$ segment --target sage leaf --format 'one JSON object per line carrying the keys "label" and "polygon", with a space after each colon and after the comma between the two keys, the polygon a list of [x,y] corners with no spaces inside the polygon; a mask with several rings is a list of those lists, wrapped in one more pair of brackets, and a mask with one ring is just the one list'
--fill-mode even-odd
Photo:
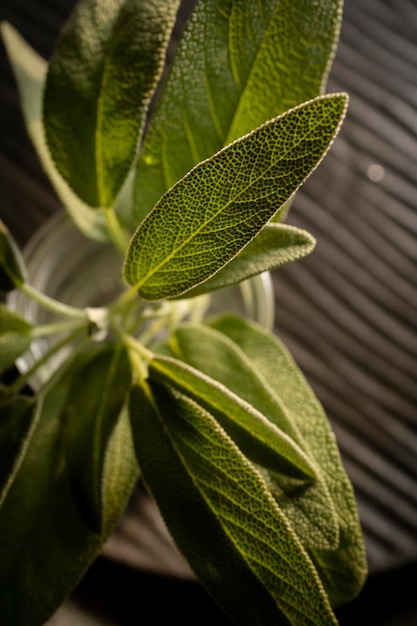
{"label": "sage leaf", "polygon": [[[169,346],[174,356],[217,381],[256,409],[267,419],[290,437],[298,449],[303,450],[314,470],[315,480],[308,483],[292,480],[262,463],[258,464],[271,492],[277,500],[296,533],[306,548],[332,549],[337,547],[339,541],[338,522],[332,498],[320,467],[308,448],[295,420],[285,404],[238,345],[221,332],[203,325],[187,325],[172,333]],[[269,363],[274,376],[280,375],[274,364]],[[255,460],[252,455],[241,449],[250,460]]]}
{"label": "sage leaf", "polygon": [[315,471],[305,454],[287,434],[270,423],[261,413],[232,393],[224,386],[206,376],[200,372],[175,359],[160,356],[153,359],[149,365],[149,379],[165,382],[195,400],[212,414],[231,437],[247,457],[265,467],[291,477],[309,481],[315,479]]}
{"label": "sage leaf", "polygon": [[315,570],[283,514],[269,493],[260,476],[210,414],[191,399],[166,385],[152,381],[147,385],[133,387],[130,408],[136,452],[143,476],[158,505],[173,538],[206,588],[232,620],[243,626],[289,624],[337,624]]}
{"label": "sage leaf", "polygon": [[19,91],[23,115],[28,133],[44,169],[61,201],[80,230],[88,237],[100,241],[106,241],[108,237],[104,216],[81,201],[73,192],[57,170],[50,154],[45,138],[42,116],[42,101],[47,69],[46,61],[38,55],[10,24],[3,21],[0,26],[2,36],[14,74]]}
{"label": "sage leaf", "polygon": [[151,210],[162,194],[199,162],[209,157],[227,144],[296,105],[322,94],[338,38],[343,0],[322,0],[319,4],[312,2],[277,0],[200,0],[191,16],[177,50],[170,73],[159,97],[138,163],[135,187],[135,211],[136,225]]}
{"label": "sage leaf", "polygon": [[8,292],[22,285],[26,280],[26,270],[24,262],[18,247],[9,231],[4,223],[0,219],[0,291]]}
{"label": "sage leaf", "polygon": [[33,429],[37,416],[36,408],[37,404],[33,398],[17,395],[8,396],[7,389],[0,389],[0,445],[2,452],[0,459],[0,509],[4,500],[18,470],[23,460]]}
{"label": "sage leaf", "polygon": [[308,383],[292,357],[280,340],[254,323],[230,316],[225,316],[212,323],[214,327],[234,341],[250,360],[255,368],[286,406],[302,434],[308,450],[318,463],[324,476],[334,503],[339,531],[339,542],[336,549],[330,550],[311,549],[309,554],[315,563],[333,606],[344,604],[357,595],[363,585],[367,572],[367,565],[362,535],[352,486],[345,472],[333,433],[322,407]]}
{"label": "sage leaf", "polygon": [[28,349],[31,343],[31,331],[32,327],[23,317],[7,308],[6,306],[0,303],[0,373],[13,366],[16,359]]}
{"label": "sage leaf", "polygon": [[315,248],[315,240],[307,231],[285,224],[267,224],[254,240],[245,247],[240,254],[211,278],[195,288],[188,291],[185,297],[192,297],[218,289],[224,288],[241,282],[263,272],[275,269],[287,263],[297,260],[310,253]]}
{"label": "sage leaf", "polygon": [[96,353],[93,358],[80,365],[76,374],[73,378],[67,401],[63,409],[62,420],[65,425],[64,435],[69,479],[73,489],[74,498],[86,522],[97,532],[101,532],[103,508],[102,478],[106,452],[109,438],[124,405],[131,382],[131,373],[129,361],[126,351],[120,347]]}
{"label": "sage leaf", "polygon": [[225,148],[206,161],[198,165],[164,195],[133,235],[124,265],[125,280],[137,289],[142,298],[152,300],[178,296],[209,278],[235,257],[257,234],[296,190],[321,160],[331,144],[346,111],[347,97],[344,93],[318,98],[293,109]]}
{"label": "sage leaf", "polygon": [[[100,354],[114,352],[112,346],[98,347],[74,357],[66,367],[58,372],[40,398],[39,418],[23,461],[7,494],[0,512],[0,623],[10,626],[39,626],[45,622],[69,594],[98,553],[125,508],[127,500],[137,479],[138,473],[127,411],[122,411],[109,436],[105,451],[102,475],[102,530],[98,533],[91,528],[75,497],[68,455],[76,451],[65,446],[65,434],[68,427],[62,420],[81,369],[89,362],[93,367]],[[80,444],[79,464],[91,467],[91,449],[85,454],[80,453],[85,451]],[[81,420],[88,418],[84,412],[71,418]],[[102,391],[108,377],[102,378],[98,382]]]}
{"label": "sage leaf", "polygon": [[112,207],[134,160],[139,138],[142,131],[149,103],[162,70],[170,34],[179,4],[178,0],[80,0],[60,35],[49,67],[45,89],[43,116],[47,141],[58,170],[74,191],[84,202],[93,207]]}

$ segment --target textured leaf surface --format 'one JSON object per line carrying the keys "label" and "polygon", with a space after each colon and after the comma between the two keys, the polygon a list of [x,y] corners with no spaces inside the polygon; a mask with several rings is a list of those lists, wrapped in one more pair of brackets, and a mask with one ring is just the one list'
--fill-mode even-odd
{"label": "textured leaf surface", "polygon": [[137,223],[154,205],[164,192],[199,162],[209,157],[228,143],[291,108],[322,93],[337,40],[340,25],[342,0],[323,0],[319,3],[303,0],[200,0],[189,22],[176,54],[171,72],[158,101],[138,164],[135,197]]}
{"label": "textured leaf surface", "polygon": [[366,577],[367,567],[362,535],[353,490],[349,480],[344,471],[335,439],[323,410],[309,385],[286,348],[278,339],[255,324],[232,317],[226,316],[215,323],[215,327],[236,342],[271,388],[282,399],[300,430],[311,454],[317,461],[323,472],[335,506],[339,530],[339,542],[337,550],[311,550],[311,556],[315,562],[333,605],[337,606],[351,600],[360,590]]}
{"label": "textured leaf surface", "polygon": [[[137,469],[127,413],[123,410],[107,444],[102,480],[103,498],[103,529],[99,534],[90,528],[74,497],[74,490],[70,473],[68,455],[73,453],[64,445],[64,433],[68,425],[61,420],[71,401],[70,395],[80,371],[88,361],[92,364],[111,348],[97,348],[91,352],[75,358],[69,367],[57,375],[42,399],[40,417],[23,462],[9,490],[0,514],[0,623],[10,626],[41,626],[66,597],[95,557],[121,514],[137,478]],[[80,448],[79,463],[91,466],[90,458]],[[101,380],[101,392],[107,378]]]}
{"label": "textured leaf surface", "polygon": [[93,358],[80,366],[74,378],[61,418],[65,427],[64,434],[69,477],[73,490],[74,498],[87,523],[99,533],[102,525],[103,507],[102,478],[106,452],[109,438],[124,405],[131,382],[131,372],[128,358],[124,349],[102,351]]}
{"label": "textured leaf surface", "polygon": [[263,272],[275,269],[287,263],[297,260],[310,253],[315,248],[315,240],[307,231],[285,224],[267,224],[252,242],[248,244],[239,255],[206,282],[187,292],[186,296],[191,297],[236,284]]}
{"label": "textured leaf surface", "polygon": [[21,285],[26,280],[26,271],[24,263],[18,247],[5,224],[0,219],[0,291],[8,292]]}
{"label": "textured leaf surface", "polygon": [[346,110],[347,96],[342,94],[318,98],[293,109],[232,144],[195,168],[165,194],[139,227],[132,238],[125,263],[124,272],[127,283],[136,287],[143,298],[153,300],[176,296],[208,279],[237,255],[258,233],[295,191],[322,159],[336,134]]}
{"label": "textured leaf surface", "polygon": [[[170,345],[173,355],[219,382],[254,407],[292,439],[298,447],[305,451],[314,470],[316,480],[308,484],[286,479],[283,475],[272,471],[264,472],[264,476],[295,531],[301,537],[304,547],[337,548],[339,538],[336,514],[331,497],[320,467],[312,455],[291,413],[285,404],[261,375],[259,371],[239,347],[226,336],[216,330],[200,325],[191,325],[177,330],[171,338]],[[274,364],[269,365],[276,376],[280,375]]]}
{"label": "textured leaf surface", "polygon": [[51,156],[45,140],[42,116],[42,100],[47,68],[47,64],[22,38],[10,24],[4,22],[0,25],[3,38],[19,91],[22,109],[28,133],[36,150],[44,169],[52,183],[60,199],[66,207],[75,223],[86,236],[104,242],[108,237],[104,217],[101,212],[92,209],[80,200],[73,192],[57,170]]}
{"label": "textured leaf surface", "polygon": [[0,448],[1,452],[0,461],[0,508],[5,497],[22,462],[36,419],[36,403],[34,399],[22,396],[9,396],[0,388]]}
{"label": "textured leaf surface", "polygon": [[303,480],[310,481],[315,478],[315,471],[304,452],[293,441],[286,433],[274,427],[261,413],[232,393],[225,387],[196,370],[177,360],[164,357],[157,357],[149,364],[149,379],[165,382],[194,399],[211,413],[242,450],[247,457],[263,466],[280,473]]}
{"label": "textured leaf surface", "polygon": [[162,70],[167,44],[180,0],[80,0],[62,32],[50,63],[45,89],[44,121],[47,140],[54,160],[60,173],[79,197],[92,207],[111,207],[128,173],[134,159],[139,137],[145,118],[148,105]]}
{"label": "textured leaf surface", "polygon": [[31,340],[31,326],[23,317],[7,308],[6,306],[0,303],[0,372],[4,371],[13,365],[16,359],[30,346]]}
{"label": "textured leaf surface", "polygon": [[192,400],[165,385],[151,382],[149,388],[134,387],[130,405],[136,450],[143,475],[176,542],[205,586],[229,616],[243,626],[269,626],[296,624],[300,626],[317,624],[328,625],[337,623],[313,567],[283,514],[269,493],[259,475],[209,413]]}

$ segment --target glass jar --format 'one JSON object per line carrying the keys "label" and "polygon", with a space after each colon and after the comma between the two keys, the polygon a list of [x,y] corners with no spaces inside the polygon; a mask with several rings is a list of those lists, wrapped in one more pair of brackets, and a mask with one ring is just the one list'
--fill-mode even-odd
{"label": "glass jar", "polygon": [[[59,212],[51,218],[36,232],[23,252],[28,272],[30,284],[37,290],[63,303],[81,308],[104,306],[111,303],[126,287],[123,282],[121,274],[122,258],[112,244],[103,244],[86,238],[76,227],[65,212]],[[229,312],[243,315],[257,322],[267,328],[272,330],[274,319],[274,302],[272,285],[269,273],[263,273],[238,285],[211,292],[205,313]],[[57,320],[52,313],[21,292],[15,290],[8,298],[8,305],[34,324],[49,324]],[[17,367],[24,374],[61,337],[54,335],[35,339],[26,353],[17,360]],[[55,355],[30,378],[30,384],[36,391],[65,358],[66,354],[63,349]]]}

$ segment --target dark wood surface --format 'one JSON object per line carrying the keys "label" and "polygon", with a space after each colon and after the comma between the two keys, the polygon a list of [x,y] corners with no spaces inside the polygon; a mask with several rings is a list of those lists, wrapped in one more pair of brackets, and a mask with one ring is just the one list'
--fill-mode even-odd
{"label": "dark wood surface", "polygon": [[[273,274],[276,298],[276,331],[284,339],[324,404],[341,448],[345,466],[355,486],[372,574],[360,599],[340,614],[342,624],[406,626],[417,623],[414,593],[417,557],[417,315],[416,263],[417,251],[417,4],[416,0],[346,0],[341,42],[328,85],[328,91],[348,91],[351,98],[349,115],[328,157],[298,195],[288,221],[311,231],[319,241],[314,254]],[[0,215],[23,246],[37,227],[60,207],[27,140],[12,76],[2,46],[0,50]],[[130,624],[133,601],[127,590],[144,606],[141,624],[165,624],[174,610],[187,611],[182,623],[193,623],[202,612],[216,611],[197,585],[185,578],[177,582],[115,562],[113,558],[101,558],[82,584],[77,596],[82,603],[96,594],[102,604],[100,624]],[[1,0],[0,18],[9,20],[41,54],[48,58],[58,29],[72,7],[73,0]],[[166,605],[145,608],[152,589],[167,595]],[[71,613],[58,624],[82,624],[82,618]],[[117,590],[115,599],[110,602],[105,585]],[[185,608],[189,598],[195,598],[196,608]],[[142,602],[138,599],[140,586],[146,591]],[[217,613],[212,614],[217,624],[223,623]],[[140,552],[140,538],[134,538]]]}

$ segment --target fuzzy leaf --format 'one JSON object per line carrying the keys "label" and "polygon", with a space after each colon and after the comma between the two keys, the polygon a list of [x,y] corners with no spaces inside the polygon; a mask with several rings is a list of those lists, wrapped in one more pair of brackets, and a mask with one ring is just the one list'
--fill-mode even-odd
{"label": "fuzzy leaf", "polygon": [[[174,356],[204,373],[250,404],[291,439],[297,447],[305,452],[314,471],[316,480],[308,484],[286,478],[282,472],[278,474],[264,465],[264,476],[296,533],[306,548],[318,547],[329,549],[337,547],[339,538],[337,518],[331,496],[320,467],[312,455],[291,413],[280,397],[276,395],[257,369],[235,343],[222,333],[203,325],[190,325],[179,329],[172,335],[169,345]],[[278,376],[279,372],[271,365],[274,375]],[[242,449],[248,458],[254,459]]]}
{"label": "fuzzy leaf", "polygon": [[100,352],[84,364],[80,365],[72,383],[67,402],[63,410],[61,419],[65,425],[64,434],[69,478],[74,491],[74,498],[87,523],[99,533],[102,525],[103,504],[102,481],[105,458],[108,441],[126,400],[131,382],[131,371],[126,351],[120,348]]}
{"label": "fuzzy leaf", "polygon": [[227,144],[287,110],[322,93],[336,45],[341,21],[342,0],[323,0],[319,3],[303,0],[200,0],[188,24],[175,56],[171,72],[159,98],[138,164],[135,192],[135,215],[137,224],[153,207],[162,194],[199,162],[209,157]]}
{"label": "fuzzy leaf", "polygon": [[248,458],[267,468],[302,481],[306,480],[310,482],[315,479],[315,471],[309,462],[308,458],[286,433],[275,427],[258,411],[231,392],[224,386],[211,379],[200,372],[175,359],[164,357],[155,357],[149,365],[149,379],[166,383],[195,400],[211,413]]}
{"label": "fuzzy leaf", "polygon": [[3,372],[13,365],[16,359],[28,349],[31,343],[31,326],[23,317],[7,308],[7,307],[0,303],[0,372]]}
{"label": "fuzzy leaf", "polygon": [[10,24],[4,22],[0,25],[3,38],[19,91],[22,109],[28,133],[44,169],[54,187],[57,194],[78,227],[86,236],[99,241],[104,241],[108,239],[104,216],[99,212],[90,208],[76,196],[56,169],[45,140],[42,116],[42,100],[47,68],[46,62],[30,47]]}
{"label": "fuzzy leaf", "polygon": [[[123,410],[108,439],[105,449],[102,477],[103,524],[101,532],[95,532],[88,524],[74,494],[74,486],[71,474],[73,463],[68,457],[74,453],[74,447],[65,447],[65,434],[69,426],[63,422],[62,415],[68,415],[68,409],[80,372],[87,363],[94,364],[113,352],[111,347],[98,347],[74,358],[68,366],[57,374],[41,398],[39,419],[24,459],[0,511],[0,623],[9,626],[41,626],[64,600],[96,556],[124,509],[138,475],[127,412]],[[91,467],[91,450],[85,455],[85,449],[80,445],[79,464]],[[96,375],[101,393],[108,378]],[[72,419],[85,420],[86,414],[72,415]]]}
{"label": "fuzzy leaf", "polygon": [[133,162],[149,103],[162,70],[170,34],[179,4],[178,0],[80,0],[62,32],[50,63],[45,89],[44,120],[47,141],[58,170],[77,195],[91,207],[112,207]]}
{"label": "fuzzy leaf", "polygon": [[8,292],[23,284],[26,279],[26,270],[23,259],[18,247],[5,224],[0,219],[0,291]]}
{"label": "fuzzy leaf", "polygon": [[177,544],[208,591],[233,620],[242,626],[260,624],[264,626],[320,624],[324,626],[337,624],[315,571],[282,512],[270,495],[260,476],[209,413],[192,400],[162,383],[151,382],[147,388],[135,387],[131,397],[130,408],[136,451],[143,475]]}
{"label": "fuzzy leaf", "polygon": [[225,315],[213,324],[215,328],[235,342],[250,360],[254,368],[286,406],[302,435],[310,455],[315,458],[323,473],[334,503],[339,531],[339,542],[336,550],[326,550],[312,549],[310,555],[316,564],[333,606],[337,606],[351,600],[360,590],[366,577],[367,567],[362,535],[353,490],[342,464],[336,442],[328,421],[318,400],[288,351],[278,338],[273,336],[256,324]]}
{"label": "fuzzy leaf", "polygon": [[7,390],[0,389],[0,448],[1,452],[0,459],[0,508],[15,477],[23,460],[33,429],[37,416],[36,410],[37,406],[36,401],[32,398],[16,395],[11,396],[7,395]]}
{"label": "fuzzy leaf", "polygon": [[132,238],[125,263],[124,274],[128,283],[136,288],[143,298],[153,300],[178,296],[209,278],[235,257],[250,242],[304,181],[321,160],[332,142],[346,111],[347,96],[342,94],[318,98],[293,109],[232,144],[195,168],[165,194],[139,227]]}
{"label": "fuzzy leaf", "polygon": [[285,224],[267,224],[252,242],[234,259],[206,282],[187,292],[186,297],[191,297],[236,284],[265,271],[275,269],[287,263],[297,260],[310,253],[315,248],[315,240],[307,231]]}

